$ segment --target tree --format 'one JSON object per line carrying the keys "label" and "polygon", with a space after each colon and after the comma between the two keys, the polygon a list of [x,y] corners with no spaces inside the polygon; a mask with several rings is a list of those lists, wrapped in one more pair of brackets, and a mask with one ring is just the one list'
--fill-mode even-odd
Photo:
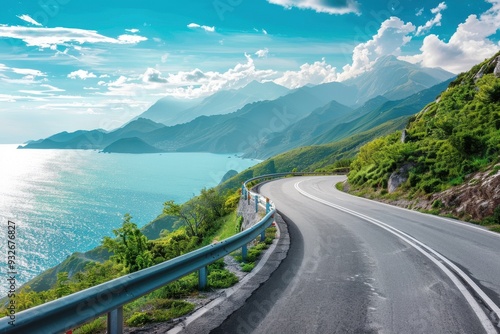
{"label": "tree", "polygon": [[122,227],[114,230],[113,232],[117,238],[113,239],[109,237],[105,237],[102,245],[114,254],[112,258],[118,262],[123,264],[128,272],[134,272],[148,267],[153,264],[153,260],[152,255],[149,249],[149,243],[147,238],[140,230],[137,225],[131,222],[132,217],[126,213]]}
{"label": "tree", "polygon": [[185,226],[187,232],[190,237],[201,237],[200,233],[200,229],[203,225],[207,223],[211,213],[210,209],[203,205],[203,203],[200,198],[196,198],[182,205],[177,204],[172,200],[165,202],[163,212],[164,214],[173,216],[178,218],[180,223]]}

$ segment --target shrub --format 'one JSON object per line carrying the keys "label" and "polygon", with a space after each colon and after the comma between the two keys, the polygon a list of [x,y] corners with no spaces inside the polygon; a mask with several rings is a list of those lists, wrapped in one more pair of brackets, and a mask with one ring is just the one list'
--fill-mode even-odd
{"label": "shrub", "polygon": [[234,273],[230,272],[227,270],[212,270],[208,275],[208,286],[214,288],[226,288],[231,286],[238,282],[238,278],[237,277]]}

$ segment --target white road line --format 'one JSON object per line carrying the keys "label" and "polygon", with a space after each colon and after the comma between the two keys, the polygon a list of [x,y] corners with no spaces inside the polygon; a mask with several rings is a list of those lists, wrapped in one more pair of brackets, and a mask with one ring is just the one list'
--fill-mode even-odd
{"label": "white road line", "polygon": [[332,203],[310,194],[301,189],[299,185],[305,180],[295,183],[295,189],[303,195],[311,199],[331,207],[355,216],[367,221],[384,229],[406,242],[432,261],[447,275],[460,291],[476,314],[487,333],[498,333],[495,329],[491,321],[477,302],[467,289],[450,270],[434,257],[429,254],[429,251],[453,269],[480,297],[496,315],[500,319],[500,309],[466,274],[450,261],[439,253],[416,239],[393,227],[378,220],[341,206]]}
{"label": "white road line", "polygon": [[414,210],[408,209],[401,207],[377,201],[362,197],[355,196],[344,192],[340,192],[344,195],[354,197],[358,199],[386,206],[407,212],[411,212],[412,213],[426,216],[430,216],[437,219],[453,224],[459,225],[482,232],[487,233],[496,237],[500,239],[500,233],[494,232],[487,229],[475,226],[469,223],[461,222],[457,220],[452,219],[424,213]]}

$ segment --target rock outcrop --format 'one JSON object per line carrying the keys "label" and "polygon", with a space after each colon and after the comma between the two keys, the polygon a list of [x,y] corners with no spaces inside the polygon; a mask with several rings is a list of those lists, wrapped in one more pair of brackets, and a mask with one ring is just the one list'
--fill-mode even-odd
{"label": "rock outcrop", "polygon": [[498,78],[500,78],[500,56],[499,56],[494,60],[496,61],[496,65],[493,74],[494,72],[494,75]]}
{"label": "rock outcrop", "polygon": [[443,192],[432,196],[434,200],[439,200],[443,203],[445,208],[448,208],[454,216],[468,218],[479,221],[489,216],[493,215],[495,209],[500,206],[500,174],[497,170],[476,173],[468,182],[460,186],[454,187]]}
{"label": "rock outcrop", "polygon": [[395,191],[399,186],[408,180],[409,173],[408,173],[411,168],[415,165],[410,163],[404,165],[397,171],[392,173],[388,181],[388,192],[391,193]]}

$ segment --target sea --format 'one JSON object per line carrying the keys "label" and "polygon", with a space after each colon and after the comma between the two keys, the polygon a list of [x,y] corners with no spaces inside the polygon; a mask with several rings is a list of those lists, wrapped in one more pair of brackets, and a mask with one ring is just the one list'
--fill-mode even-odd
{"label": "sea", "polygon": [[104,236],[113,236],[112,230],[121,226],[125,213],[130,214],[134,223],[141,227],[156,218],[161,213],[164,201],[171,200],[181,203],[198,194],[202,188],[216,186],[228,170],[241,171],[256,164],[257,160],[242,159],[235,155],[202,153],[120,154],[108,154],[90,150],[43,150],[17,149],[17,145],[0,145],[0,272],[5,279],[0,279],[0,296],[5,296],[10,288],[6,278],[14,273],[17,287],[49,268],[55,266],[74,252],[85,252],[100,244]]}

